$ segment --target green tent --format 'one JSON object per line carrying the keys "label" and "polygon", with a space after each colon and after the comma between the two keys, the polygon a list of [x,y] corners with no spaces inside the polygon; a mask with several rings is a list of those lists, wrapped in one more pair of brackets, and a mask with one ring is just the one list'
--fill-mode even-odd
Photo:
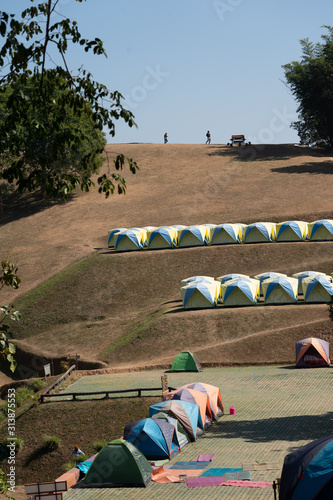
{"label": "green tent", "polygon": [[172,364],[171,371],[193,371],[197,372],[202,371],[202,368],[200,363],[196,356],[191,352],[187,351],[185,351],[177,355]]}
{"label": "green tent", "polygon": [[151,478],[152,467],[142,453],[131,443],[122,439],[118,439],[110,442],[98,453],[91,465],[84,479],[77,484],[77,487],[86,488],[84,487],[96,488],[119,487],[125,486],[128,487],[146,487]]}

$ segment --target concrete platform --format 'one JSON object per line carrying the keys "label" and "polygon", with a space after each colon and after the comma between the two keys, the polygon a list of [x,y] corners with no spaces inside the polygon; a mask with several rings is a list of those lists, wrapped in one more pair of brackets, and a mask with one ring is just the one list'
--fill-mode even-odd
{"label": "concrete platform", "polygon": [[[176,387],[196,381],[209,383],[220,388],[226,414],[214,424],[194,443],[188,444],[171,462],[192,460],[200,454],[217,454],[210,467],[240,467],[244,464],[252,464],[256,470],[252,470],[251,478],[256,481],[272,481],[280,477],[284,456],[291,451],[320,437],[333,433],[333,413],[332,394],[333,368],[296,369],[292,366],[264,366],[259,367],[240,367],[205,369],[200,373],[168,373],[169,386]],[[64,500],[75,500],[142,499],[162,500],[207,499],[213,500],[222,498],[243,499],[275,499],[272,486],[264,489],[221,486],[198,488],[189,488],[185,483],[161,484],[150,482],[146,488],[78,489],[69,490],[64,496]],[[133,387],[156,387],[159,383],[162,372],[156,371],[103,375],[106,381],[98,380],[99,389],[107,384],[109,390]],[[81,385],[90,385],[93,381],[93,377],[89,377],[90,381],[82,379]],[[235,407],[235,415],[228,414],[230,406]],[[259,465],[265,463],[270,465]]]}

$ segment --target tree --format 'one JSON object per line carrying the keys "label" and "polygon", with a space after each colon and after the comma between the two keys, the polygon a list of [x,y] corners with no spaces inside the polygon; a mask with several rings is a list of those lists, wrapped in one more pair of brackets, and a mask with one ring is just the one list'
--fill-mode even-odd
{"label": "tree", "polygon": [[[105,144],[103,129],[107,128],[111,136],[115,136],[115,120],[123,119],[130,127],[136,126],[133,114],[122,106],[122,96],[118,91],[110,92],[105,85],[95,81],[89,72],[81,68],[75,73],[69,69],[66,54],[70,44],[79,44],[87,52],[92,50],[94,54],[106,56],[102,41],[97,38],[90,40],[83,38],[76,22],[59,17],[56,10],[59,0],[47,0],[24,10],[19,21],[11,14],[0,12],[0,35],[6,39],[0,51],[0,93],[6,112],[0,123],[0,178],[14,185],[19,192],[41,189],[52,198],[59,196],[65,199],[78,186],[87,192],[93,184],[91,177],[99,169]],[[126,179],[118,172],[127,164],[133,175],[138,168],[136,162],[119,154],[114,162],[115,172],[108,177],[104,174],[98,178],[99,191],[107,197],[117,189],[119,194],[126,192]],[[81,127],[83,121],[87,126]]]}
{"label": "tree", "polygon": [[[12,305],[4,305],[0,306],[0,310],[2,313],[2,318],[0,315],[0,357],[10,363],[10,370],[14,372],[17,364],[13,356],[16,350],[15,345],[8,339],[12,338],[9,325],[5,322],[9,319],[13,321],[19,321],[21,315],[19,311],[16,311]],[[1,263],[0,276],[0,290],[5,286],[10,286],[16,290],[21,282],[21,280],[17,274],[17,269],[12,262],[3,260]]]}
{"label": "tree", "polygon": [[298,133],[302,144],[316,146],[333,147],[333,28],[329,26],[323,26],[327,29],[328,33],[322,36],[324,43],[319,43],[314,44],[307,39],[300,40],[302,48],[303,56],[300,62],[295,61],[282,66],[285,72],[286,81],[298,104],[298,108],[299,120],[295,122],[291,125]]}

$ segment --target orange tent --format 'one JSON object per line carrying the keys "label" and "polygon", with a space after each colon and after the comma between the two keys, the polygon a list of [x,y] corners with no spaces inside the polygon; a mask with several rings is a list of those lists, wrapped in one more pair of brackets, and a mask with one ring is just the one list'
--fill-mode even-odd
{"label": "orange tent", "polygon": [[171,399],[186,401],[193,403],[198,405],[202,420],[204,429],[206,429],[211,423],[213,419],[210,403],[208,395],[203,392],[185,387],[184,388],[180,388],[170,392],[163,395],[163,400],[173,400]]}
{"label": "orange tent", "polygon": [[176,389],[179,390],[183,388],[194,389],[198,391],[202,392],[208,396],[213,417],[216,419],[224,413],[223,405],[220,390],[218,387],[208,384],[200,382],[192,383]]}

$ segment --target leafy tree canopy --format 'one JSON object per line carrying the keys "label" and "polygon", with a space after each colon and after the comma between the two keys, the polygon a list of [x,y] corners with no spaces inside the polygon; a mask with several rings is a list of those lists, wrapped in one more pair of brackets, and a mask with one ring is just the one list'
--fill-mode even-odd
{"label": "leafy tree canopy", "polygon": [[[133,114],[122,107],[122,96],[118,91],[110,92],[106,86],[93,80],[92,74],[81,67],[75,74],[69,69],[66,54],[70,44],[78,44],[87,52],[106,56],[102,41],[97,38],[90,40],[83,38],[76,22],[58,15],[56,9],[59,0],[48,0],[23,10],[20,21],[7,12],[0,12],[0,35],[6,39],[0,51],[0,106],[2,113],[0,124],[0,177],[16,187],[19,192],[30,191],[40,188],[53,198],[60,196],[64,199],[78,186],[87,192],[93,184],[91,177],[102,165],[101,155],[106,143],[103,129],[107,128],[111,136],[115,136],[115,120],[123,119],[130,127],[135,125]],[[125,193],[127,180],[118,173],[126,163],[133,174],[138,169],[137,164],[131,159],[119,154],[114,162],[115,170],[110,176],[103,175],[98,178],[99,191],[107,197],[117,189],[118,193]],[[52,63],[56,58],[53,50],[61,63]]]}
{"label": "leafy tree canopy", "polygon": [[[15,321],[19,321],[21,315],[19,311],[15,311],[14,307],[10,305],[0,306],[0,357],[8,362],[9,362],[11,371],[15,370],[17,364],[13,356],[16,350],[14,344],[8,339],[12,338],[9,325],[7,324],[7,320]],[[3,260],[1,263],[0,272],[0,290],[5,286],[10,286],[16,290],[19,286],[21,280],[17,275],[17,269],[12,262]]]}
{"label": "leafy tree canopy", "polygon": [[285,72],[286,81],[298,104],[299,120],[291,124],[298,133],[302,144],[329,147],[333,147],[333,28],[329,26],[323,26],[327,29],[328,33],[322,36],[324,42],[315,44],[306,39],[300,41],[302,48],[303,55],[301,61],[295,61],[282,66]]}

